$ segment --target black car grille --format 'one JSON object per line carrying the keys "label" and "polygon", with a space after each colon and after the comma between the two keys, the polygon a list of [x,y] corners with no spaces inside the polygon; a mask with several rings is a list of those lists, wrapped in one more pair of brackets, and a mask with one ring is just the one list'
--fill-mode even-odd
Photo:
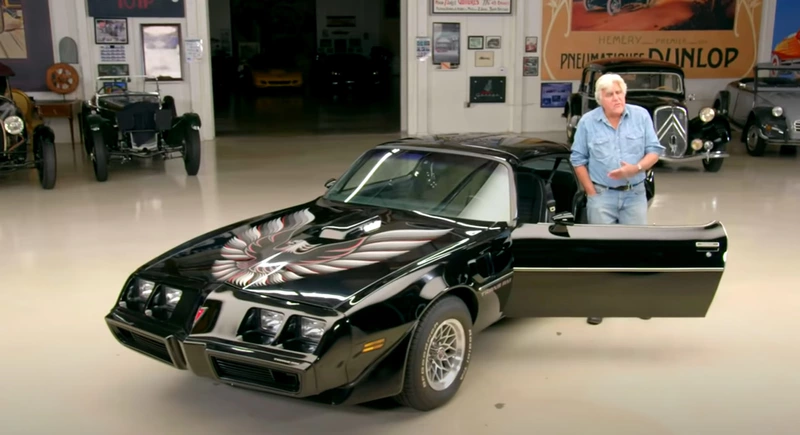
{"label": "black car grille", "polygon": [[660,144],[665,147],[665,156],[672,157],[681,157],[686,153],[688,145],[688,137],[687,133],[688,123],[687,111],[683,107],[663,106],[657,108],[653,114],[653,119],[654,125]]}
{"label": "black car grille", "polygon": [[284,391],[292,393],[297,393],[300,389],[300,382],[297,374],[285,372],[247,363],[212,357],[212,363],[215,370],[220,379],[240,382]]}
{"label": "black car grille", "polygon": [[173,366],[173,361],[167,349],[166,343],[140,334],[123,329],[116,329],[115,334],[120,341],[129,346],[169,364]]}

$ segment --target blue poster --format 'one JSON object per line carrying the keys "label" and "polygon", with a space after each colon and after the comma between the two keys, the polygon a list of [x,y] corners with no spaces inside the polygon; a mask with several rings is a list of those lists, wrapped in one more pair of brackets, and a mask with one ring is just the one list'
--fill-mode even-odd
{"label": "blue poster", "polygon": [[554,82],[544,83],[541,84],[541,107],[546,108],[560,108],[565,106],[572,92],[572,82]]}
{"label": "blue poster", "polygon": [[796,63],[800,63],[800,1],[796,0],[777,0],[773,37],[771,48],[770,58],[773,65],[786,65]]}

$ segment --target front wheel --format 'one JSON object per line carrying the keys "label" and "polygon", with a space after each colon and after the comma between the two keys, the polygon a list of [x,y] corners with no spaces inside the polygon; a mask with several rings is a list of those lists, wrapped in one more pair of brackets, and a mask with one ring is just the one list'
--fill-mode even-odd
{"label": "front wheel", "polygon": [[622,7],[621,2],[623,0],[608,0],[607,5],[607,10],[608,14],[613,16],[619,13]]}
{"label": "front wheel", "polygon": [[98,131],[91,131],[91,148],[90,157],[92,161],[96,180],[100,182],[105,182],[108,178],[108,152],[102,133]]}
{"label": "front wheel", "polygon": [[193,128],[189,128],[184,141],[184,147],[183,154],[185,169],[189,176],[195,176],[199,171],[201,156],[201,140],[199,131]]}
{"label": "front wheel", "polygon": [[708,172],[718,172],[721,168],[724,162],[724,159],[718,158],[716,159],[705,159],[702,161],[704,169]]}
{"label": "front wheel", "polygon": [[52,140],[45,138],[40,138],[34,148],[37,152],[36,159],[37,157],[36,167],[40,183],[42,188],[48,190],[53,189],[56,183],[57,167],[57,162],[55,146]]}
{"label": "front wheel", "polygon": [[413,334],[406,369],[403,390],[396,399],[400,404],[422,411],[428,411],[442,406],[454,397],[465,377],[469,366],[472,348],[472,319],[469,311],[462,300],[454,296],[445,296],[430,307],[420,320]]}
{"label": "front wheel", "polygon": [[766,141],[761,138],[759,134],[759,128],[756,122],[749,125],[745,138],[745,142],[747,153],[752,156],[763,156],[766,146]]}

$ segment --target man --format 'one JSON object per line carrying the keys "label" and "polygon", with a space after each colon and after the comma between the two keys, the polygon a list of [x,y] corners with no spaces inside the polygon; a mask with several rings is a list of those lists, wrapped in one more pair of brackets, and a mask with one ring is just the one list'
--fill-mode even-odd
{"label": "man", "polygon": [[[626,104],[627,85],[618,74],[605,74],[595,82],[595,98],[599,106],[587,113],[579,120],[572,145],[571,160],[577,176],[587,195],[587,215],[589,224],[647,225],[647,201],[644,183],[646,171],[656,163],[665,149],[659,142],[649,112],[642,107]],[[602,323],[602,318],[590,317],[587,323],[596,324]]]}

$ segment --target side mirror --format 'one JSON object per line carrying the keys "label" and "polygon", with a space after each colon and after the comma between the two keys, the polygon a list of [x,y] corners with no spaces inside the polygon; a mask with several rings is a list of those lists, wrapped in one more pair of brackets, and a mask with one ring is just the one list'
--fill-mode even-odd
{"label": "side mirror", "polygon": [[336,178],[331,178],[324,183],[324,188],[325,186],[328,190],[329,189],[335,184],[336,180]]}
{"label": "side mirror", "polygon": [[575,219],[573,213],[569,212],[562,212],[553,216],[553,223],[550,227],[550,232],[555,235],[568,237],[569,235],[567,227],[575,225]]}

